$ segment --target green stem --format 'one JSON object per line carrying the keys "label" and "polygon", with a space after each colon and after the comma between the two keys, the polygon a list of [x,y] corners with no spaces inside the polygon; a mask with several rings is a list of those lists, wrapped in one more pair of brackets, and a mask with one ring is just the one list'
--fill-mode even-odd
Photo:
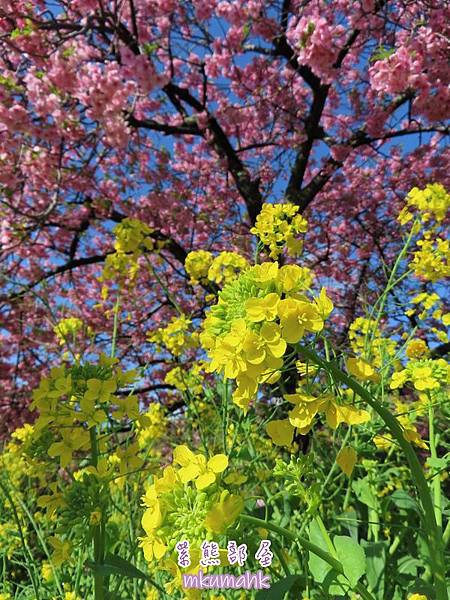
{"label": "green stem", "polygon": [[283,554],[283,550],[276,544],[272,542],[272,548],[278,559],[283,568],[286,575],[287,576],[291,575],[291,573],[288,565]]}
{"label": "green stem", "polygon": [[[281,535],[298,544],[310,552],[316,555],[327,563],[340,574],[345,576],[343,568],[340,562],[330,554],[304,537],[298,536],[279,526],[264,520],[248,515],[241,515],[240,519],[257,527],[263,527]],[[361,596],[365,600],[375,600],[373,596],[366,590],[362,584],[358,583],[354,588]]]}
{"label": "green stem", "polygon": [[445,528],[443,535],[443,542],[444,548],[446,547],[450,540],[450,519],[449,519]]}
{"label": "green stem", "polygon": [[321,533],[326,543],[330,554],[336,559],[338,559],[338,557],[336,551],[323,522],[322,518],[318,515],[317,514],[316,521],[319,527]]}
{"label": "green stem", "polygon": [[[103,561],[104,549],[104,538],[102,524],[93,526],[94,561],[95,566],[101,565]],[[90,434],[91,450],[91,458],[92,466],[97,467],[99,454],[96,427],[94,426],[89,430]],[[105,596],[104,576],[96,572],[94,574],[94,588],[95,600],[104,600]]]}
{"label": "green stem", "polygon": [[228,380],[224,378],[222,383],[223,387],[222,396],[222,405],[223,409],[222,414],[223,444],[224,452],[227,456],[227,444],[228,422]]}
{"label": "green stem", "polygon": [[[440,477],[438,473],[436,473],[436,468],[433,466],[432,471],[433,475],[432,484],[434,499],[434,505],[436,522],[438,527],[442,528],[442,503],[441,492]],[[429,422],[429,440],[431,456],[433,459],[437,459],[437,452],[436,448],[437,444],[434,427],[434,411],[432,403],[429,398],[429,408],[428,412]]]}
{"label": "green stem", "polygon": [[[370,317],[372,320],[377,309],[377,314],[374,326],[370,332],[370,335],[372,339],[380,321],[382,314],[388,295],[409,272],[403,274],[396,280],[394,279],[402,261],[406,255],[410,245],[414,236],[414,227],[411,227],[409,234],[399,254],[396,259],[389,276],[387,284],[381,296],[376,301],[370,313]],[[365,348],[372,340],[368,339],[369,331],[366,335],[365,344]]]}
{"label": "green stem", "polygon": [[346,385],[370,405],[381,418],[405,454],[422,506],[425,527],[436,594],[436,600],[448,600],[448,596],[445,578],[445,563],[444,559],[441,529],[436,522],[433,502],[427,482],[424,475],[422,467],[411,445],[405,438],[401,427],[397,419],[364,388],[352,378],[348,376],[334,364],[323,359],[312,349],[299,344],[298,348],[301,354],[309,359],[323,369],[331,373],[334,379],[340,383]]}
{"label": "green stem", "polygon": [[[338,466],[336,461],[334,461],[322,485],[319,496],[323,497],[326,489],[328,488],[328,485],[334,473]],[[350,437],[351,433],[351,427],[349,427],[347,431],[341,444],[340,450],[345,447]]]}
{"label": "green stem", "polygon": [[401,539],[400,535],[396,535],[390,547],[389,548],[388,552],[390,556],[394,555],[400,543]]}
{"label": "green stem", "polygon": [[119,317],[120,295],[118,294],[114,308],[113,331],[110,358],[114,358],[115,354],[117,337],[118,329]]}

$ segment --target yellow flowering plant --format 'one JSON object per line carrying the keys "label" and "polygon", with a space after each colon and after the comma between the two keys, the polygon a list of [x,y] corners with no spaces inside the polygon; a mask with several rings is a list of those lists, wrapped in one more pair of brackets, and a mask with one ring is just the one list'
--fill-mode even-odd
{"label": "yellow flowering plant", "polygon": [[[450,535],[447,495],[450,440],[444,424],[449,417],[448,390],[450,371],[445,352],[448,309],[440,278],[446,274],[445,248],[440,242],[448,208],[448,195],[440,185],[411,190],[398,221],[405,230],[405,245],[386,273],[386,290],[368,305],[358,305],[338,346],[334,326],[340,307],[333,304],[333,289],[317,278],[302,250],[307,224],[297,207],[289,203],[265,204],[253,227],[255,255],[252,259],[234,252],[196,249],[186,255],[184,280],[190,283],[177,297],[167,294],[168,308],[155,331],[142,330],[149,356],[142,352],[141,364],[152,363],[162,376],[151,402],[139,385],[141,370],[126,370],[115,356],[119,317],[123,317],[117,301],[110,356],[77,353],[78,335],[87,328],[75,318],[61,319],[54,331],[58,340],[69,340],[75,352],[45,373],[32,395],[34,422],[15,430],[0,454],[0,556],[5,567],[0,592],[19,598],[22,587],[30,598],[104,599],[222,597],[226,600],[249,596],[250,590],[222,589],[220,595],[186,587],[186,576],[243,576],[246,571],[271,575],[270,597],[393,599],[447,600],[446,565]],[[152,230],[136,219],[125,219],[115,231],[114,249],[102,277],[112,285],[136,281],[139,265],[158,263]],[[207,563],[204,549],[217,550],[216,562]],[[189,294],[205,303],[199,311]],[[231,561],[236,547],[240,562]],[[181,563],[181,550],[191,552]]]}

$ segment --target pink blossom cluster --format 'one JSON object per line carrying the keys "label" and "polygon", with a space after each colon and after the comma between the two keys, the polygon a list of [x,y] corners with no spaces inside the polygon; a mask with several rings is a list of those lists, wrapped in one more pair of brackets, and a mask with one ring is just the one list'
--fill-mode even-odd
{"label": "pink blossom cluster", "polygon": [[395,217],[408,189],[434,180],[450,187],[450,154],[446,145],[448,133],[450,66],[448,61],[450,8],[437,0],[378,2],[371,0],[264,1],[260,0],[132,0],[124,3],[77,0],[70,1],[0,0],[0,381],[4,392],[0,423],[6,432],[20,419],[31,418],[26,411],[31,389],[59,356],[60,348],[53,331],[54,320],[77,315],[95,332],[95,339],[80,341],[80,350],[109,347],[111,331],[111,313],[118,287],[112,283],[109,298],[102,303],[100,275],[107,255],[113,250],[112,228],[128,216],[147,222],[161,251],[142,258],[135,284],[123,294],[118,353],[126,365],[150,365],[144,377],[163,386],[152,394],[168,400],[174,392],[164,386],[168,357],[148,342],[148,334],[176,313],[173,302],[197,320],[204,312],[208,290],[190,287],[184,267],[185,254],[193,249],[236,250],[251,259],[255,244],[249,230],[264,202],[287,201],[298,204],[310,223],[302,263],[315,268],[318,285],[328,285],[337,309],[332,317],[339,337],[362,305],[370,303],[385,283],[380,261],[390,264],[402,242]]}

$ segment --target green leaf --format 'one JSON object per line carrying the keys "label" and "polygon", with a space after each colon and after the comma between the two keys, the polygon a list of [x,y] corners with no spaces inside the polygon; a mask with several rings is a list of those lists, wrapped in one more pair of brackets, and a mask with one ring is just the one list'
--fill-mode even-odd
{"label": "green leaf", "polygon": [[397,569],[398,573],[410,575],[416,577],[417,575],[417,568],[423,566],[420,560],[416,558],[409,556],[404,556],[399,559]]}
{"label": "green leaf", "polygon": [[394,52],[395,54],[395,49],[393,48],[386,48],[382,46],[379,46],[373,53],[368,61],[373,62],[380,60],[383,60],[390,57]]}
{"label": "green leaf", "polygon": [[348,531],[349,535],[357,542],[358,540],[358,521],[357,519],[358,515],[354,509],[349,509],[340,515],[338,519]]}
{"label": "green leaf", "polygon": [[[319,557],[311,552],[309,552],[309,558],[308,563],[310,572],[315,582],[322,583],[329,572],[333,570],[329,564]],[[309,537],[310,541],[328,553],[328,548],[320,530],[319,526],[316,521],[312,521],[309,527]]]}
{"label": "green leaf", "polygon": [[354,490],[358,500],[370,508],[378,511],[379,505],[378,500],[374,493],[373,489],[366,476],[366,478],[361,479],[353,481],[352,486],[353,490]]}
{"label": "green leaf", "polygon": [[348,593],[350,588],[348,581],[343,575],[339,574],[333,569],[327,576],[324,581],[322,585],[324,591],[327,597],[343,596],[347,598],[350,597]]}
{"label": "green leaf", "polygon": [[408,510],[414,510],[420,514],[420,508],[417,502],[404,490],[396,490],[389,496],[389,500],[391,500],[399,509]]}
{"label": "green leaf", "polygon": [[280,580],[273,584],[270,588],[266,590],[262,590],[258,591],[255,597],[255,600],[277,600],[284,597],[284,594],[291,590],[291,589],[298,580],[302,579],[302,575],[289,575],[284,578]]}
{"label": "green leaf", "polygon": [[427,464],[431,467],[439,471],[448,468],[446,467],[450,465],[450,456],[444,456],[446,457],[439,458],[435,457],[435,458],[431,457],[427,459]]}
{"label": "green leaf", "polygon": [[143,45],[143,49],[146,55],[147,54],[149,56],[155,53],[158,49],[158,44],[156,43],[146,43]]}
{"label": "green leaf", "polygon": [[97,574],[105,576],[116,575],[129,578],[142,579],[150,581],[150,577],[141,571],[128,561],[116,555],[110,554],[106,554],[102,564],[97,564],[90,561],[85,562],[86,566],[92,570]]}
{"label": "green leaf", "polygon": [[366,573],[366,559],[364,549],[350,537],[346,536],[334,536],[333,541],[337,554],[338,558],[342,565],[344,573],[352,587],[354,587],[362,576]]}
{"label": "green leaf", "polygon": [[388,544],[386,541],[378,542],[370,542],[362,539],[361,544],[365,550],[367,572],[366,572],[368,584],[370,589],[379,600],[384,600],[384,578],[386,559],[386,552]]}

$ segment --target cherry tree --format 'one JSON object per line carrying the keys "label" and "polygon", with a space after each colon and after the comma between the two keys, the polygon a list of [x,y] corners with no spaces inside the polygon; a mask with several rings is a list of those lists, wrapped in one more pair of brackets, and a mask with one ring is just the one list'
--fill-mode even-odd
{"label": "cherry tree", "polygon": [[358,306],[369,302],[386,282],[381,263],[390,266],[402,241],[395,218],[409,189],[432,181],[449,185],[448,118],[450,112],[449,3],[441,0],[249,0],[244,2],[233,0],[0,0],[0,173],[1,347],[0,362],[2,427],[11,428],[27,406],[31,390],[60,349],[53,328],[63,316],[77,316],[92,331],[91,342],[100,347],[110,342],[114,293],[101,302],[101,271],[113,248],[113,227],[129,216],[148,225],[152,242],[132,285],[121,285],[118,354],[122,360],[148,368],[142,392],[161,395],[168,388],[163,381],[167,357],[158,355],[147,336],[174,314],[174,298],[185,313],[201,316],[207,290],[191,288],[183,265],[190,250],[234,250],[250,257],[254,242],[249,232],[265,202],[289,202],[298,206],[310,223],[302,263],[314,268],[319,281],[329,287],[336,306],[335,327],[342,338]]}

